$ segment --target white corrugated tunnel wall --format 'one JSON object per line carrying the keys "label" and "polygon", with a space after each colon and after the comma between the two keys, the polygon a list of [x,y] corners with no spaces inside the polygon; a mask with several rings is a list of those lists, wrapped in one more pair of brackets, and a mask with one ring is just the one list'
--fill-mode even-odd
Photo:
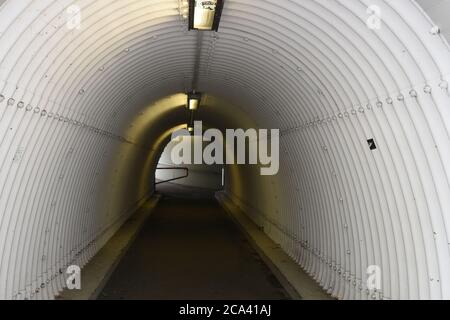
{"label": "white corrugated tunnel wall", "polygon": [[[218,33],[188,31],[181,0],[0,0],[0,299],[52,299],[64,288],[64,268],[73,263],[84,265],[132,213],[153,193],[153,170],[172,129],[183,124],[185,95],[191,89],[228,101],[227,105],[216,104],[216,110],[228,105],[230,114],[240,111],[261,128],[281,129],[280,172],[275,177],[262,177],[250,169],[230,168],[226,189],[229,197],[242,208],[331,295],[340,299],[450,299],[450,99],[449,94],[450,56],[446,25],[439,26],[439,17],[450,8],[448,1],[373,0],[226,0]],[[368,273],[375,265],[381,270],[382,282],[378,291],[367,286]],[[206,117],[209,111],[206,105],[200,112]],[[213,117],[219,125],[223,118]],[[216,100],[211,98],[211,111]]]}

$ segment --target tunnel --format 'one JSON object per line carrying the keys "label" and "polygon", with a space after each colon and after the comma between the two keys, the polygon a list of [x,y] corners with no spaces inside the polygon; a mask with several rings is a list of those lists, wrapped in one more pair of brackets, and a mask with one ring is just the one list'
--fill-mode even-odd
{"label": "tunnel", "polygon": [[[238,209],[331,299],[352,300],[450,299],[450,49],[449,0],[236,0],[212,1],[221,20],[216,30],[195,30],[190,25],[193,6],[206,1],[162,0],[0,0],[0,299],[57,299],[66,288],[66,268],[75,264],[83,271],[136,212],[157,195],[156,177],[160,159],[174,132],[187,127],[192,116],[207,128],[279,130],[279,167],[275,175],[261,175],[261,165],[226,164],[216,172],[221,182],[212,196],[215,205]],[[200,107],[193,114],[186,108],[188,93],[201,93]],[[378,286],[372,288],[370,278],[378,274]]]}

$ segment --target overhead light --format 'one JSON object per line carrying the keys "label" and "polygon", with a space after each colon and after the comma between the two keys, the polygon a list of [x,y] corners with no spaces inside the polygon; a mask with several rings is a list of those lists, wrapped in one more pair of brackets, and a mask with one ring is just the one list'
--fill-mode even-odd
{"label": "overhead light", "polygon": [[199,106],[199,100],[195,99],[189,99],[189,110],[197,110]]}
{"label": "overhead light", "polygon": [[224,0],[189,0],[189,30],[214,31],[218,31],[221,16],[223,8]]}
{"label": "overhead light", "polygon": [[200,93],[189,93],[188,95],[188,99],[187,106],[189,110],[196,110],[198,109],[200,105],[201,95]]}

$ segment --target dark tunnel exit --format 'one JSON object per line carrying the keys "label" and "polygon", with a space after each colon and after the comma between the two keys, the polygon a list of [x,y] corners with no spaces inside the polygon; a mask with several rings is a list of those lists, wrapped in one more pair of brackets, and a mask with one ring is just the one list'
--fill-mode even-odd
{"label": "dark tunnel exit", "polygon": [[[225,182],[225,165],[213,164],[209,165],[205,163],[197,164],[192,161],[185,163],[178,164],[173,162],[172,155],[175,152],[174,147],[179,143],[176,139],[172,139],[165,148],[159,160],[155,174],[155,182],[156,186],[155,191],[159,191],[167,184],[169,184],[181,187],[196,189],[202,189],[211,193],[219,191],[223,189]],[[185,139],[193,140],[188,143],[193,147],[196,139],[201,140],[201,136],[189,135],[184,137]]]}

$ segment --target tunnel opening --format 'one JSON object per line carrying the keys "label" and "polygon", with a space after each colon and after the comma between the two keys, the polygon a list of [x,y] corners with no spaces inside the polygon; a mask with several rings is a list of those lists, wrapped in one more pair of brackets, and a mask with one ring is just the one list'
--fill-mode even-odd
{"label": "tunnel opening", "polygon": [[[174,162],[174,158],[175,148],[179,142],[172,139],[165,148],[159,160],[155,174],[156,192],[160,192],[167,193],[169,188],[175,189],[184,190],[183,194],[189,194],[190,191],[194,195],[199,190],[203,190],[205,194],[209,194],[212,198],[214,193],[223,189],[224,183],[224,164],[207,164],[203,162],[195,164],[193,153],[189,160],[184,163]],[[201,136],[190,135],[184,139],[188,139],[187,143],[190,147],[190,150],[194,149],[195,139],[204,140]],[[207,144],[202,141],[200,141],[203,147]]]}
{"label": "tunnel opening", "polygon": [[[289,300],[293,297],[286,289],[239,226],[216,198],[217,194],[224,192],[227,168],[234,165],[235,169],[245,164],[236,161],[239,156],[237,145],[233,144],[233,164],[219,163],[207,163],[191,151],[196,148],[203,153],[214,139],[205,139],[199,130],[190,132],[185,125],[179,125],[168,131],[170,135],[159,157],[154,173],[155,193],[161,196],[158,205],[99,294],[98,299],[110,300],[137,299],[180,299],[188,297],[192,299],[269,300]],[[242,143],[245,154],[244,158],[249,159],[251,139],[243,133],[245,138]],[[188,148],[182,149],[188,156],[182,154],[181,149],[175,150],[180,143],[184,143]],[[174,153],[186,162],[181,163],[175,159]],[[220,153],[225,153],[226,145],[220,145]],[[243,167],[255,167],[254,163]]]}

